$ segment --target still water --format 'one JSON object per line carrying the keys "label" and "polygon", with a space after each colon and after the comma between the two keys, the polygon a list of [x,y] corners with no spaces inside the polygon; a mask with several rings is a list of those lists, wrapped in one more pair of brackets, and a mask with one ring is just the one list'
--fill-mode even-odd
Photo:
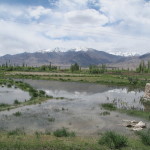
{"label": "still water", "polygon": [[[131,130],[125,128],[122,124],[123,119],[127,120],[131,120],[142,121],[146,122],[149,129],[150,123],[145,121],[144,119],[138,118],[124,114],[114,111],[110,112],[110,114],[105,116],[100,114],[106,111],[101,107],[101,103],[113,102],[119,107],[133,107],[139,109],[144,109],[144,106],[140,103],[140,99],[144,92],[132,90],[130,91],[126,88],[96,84],[87,83],[67,82],[52,81],[34,80],[22,80],[30,84],[34,87],[38,89],[46,91],[47,94],[56,97],[64,97],[64,99],[51,99],[39,104],[26,106],[14,109],[7,111],[0,112],[0,130],[14,130],[17,128],[22,129],[30,133],[37,131],[43,132],[48,131],[52,132],[63,127],[75,132],[78,136],[93,136],[97,135],[102,132],[109,130],[113,130],[125,134],[132,135]],[[21,116],[19,117],[14,116],[13,114],[18,111],[21,112]]]}
{"label": "still water", "polygon": [[1,86],[0,89],[0,103],[11,104],[13,104],[15,100],[18,100],[20,102],[24,102],[25,100],[29,100],[30,98],[30,97],[29,93],[21,90],[21,89],[13,87],[13,86],[9,88],[5,86]]}
{"label": "still water", "polygon": [[76,101],[80,100],[85,101],[85,103],[90,105],[92,103],[103,103],[112,102],[116,104],[118,108],[129,108],[144,109],[144,107],[141,103],[140,100],[144,93],[145,92],[137,90],[133,90],[129,91],[127,88],[123,87],[120,87],[104,85],[89,83],[68,82],[53,81],[37,80],[23,80],[26,82],[30,84],[34,87],[38,89],[40,89],[46,91],[47,94],[56,97],[63,97],[72,100],[76,100]]}

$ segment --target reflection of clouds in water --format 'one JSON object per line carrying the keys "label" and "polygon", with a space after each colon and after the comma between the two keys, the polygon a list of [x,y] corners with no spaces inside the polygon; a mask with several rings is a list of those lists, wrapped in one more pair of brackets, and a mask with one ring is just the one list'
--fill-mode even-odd
{"label": "reflection of clouds in water", "polygon": [[102,92],[97,92],[97,90],[93,93],[86,92],[84,91],[83,93],[82,89],[80,92],[80,89],[76,90],[70,92],[65,90],[59,90],[55,89],[55,90],[50,89],[46,89],[46,93],[55,97],[62,97],[75,100],[79,100],[86,101],[86,103],[91,104],[89,103],[94,103],[98,102],[101,103],[105,103],[109,101],[110,102],[116,103],[118,107],[124,107],[128,108],[130,107],[143,108],[143,106],[140,102],[140,99],[143,94],[143,92],[131,91],[129,92],[127,88],[115,88],[113,89],[108,89],[107,91],[100,93]]}
{"label": "reflection of clouds in water", "polygon": [[127,93],[125,94],[130,93],[134,94],[137,93],[133,91],[127,92],[129,91],[125,88],[123,89],[117,89],[109,90],[106,92],[111,93]]}

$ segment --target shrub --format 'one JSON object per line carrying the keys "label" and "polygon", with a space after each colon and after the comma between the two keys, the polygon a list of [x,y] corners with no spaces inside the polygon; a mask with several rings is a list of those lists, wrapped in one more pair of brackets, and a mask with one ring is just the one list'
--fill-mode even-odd
{"label": "shrub", "polygon": [[63,129],[57,129],[57,130],[53,132],[54,136],[59,137],[74,137],[75,135],[75,133],[74,132],[70,132],[65,128],[61,128]]}
{"label": "shrub", "polygon": [[17,105],[21,103],[16,99],[14,102],[15,105]]}
{"label": "shrub", "polygon": [[101,105],[104,109],[112,111],[117,109],[115,105],[112,103],[103,103],[105,104],[101,104]]}
{"label": "shrub", "polygon": [[39,95],[41,96],[45,96],[46,92],[42,90],[39,90]]}
{"label": "shrub", "polygon": [[114,148],[117,149],[115,148],[119,149],[123,147],[127,146],[128,140],[126,139],[128,138],[122,135],[120,135],[112,131],[107,131],[107,132],[103,134],[103,135],[99,141],[99,144],[108,146],[108,147],[112,149]]}
{"label": "shrub", "polygon": [[137,132],[141,139],[143,143],[143,144],[148,145],[150,146],[150,129],[147,130],[143,131],[141,131]]}
{"label": "shrub", "polygon": [[19,112],[14,113],[13,115],[17,117],[21,116],[21,112],[17,111]]}

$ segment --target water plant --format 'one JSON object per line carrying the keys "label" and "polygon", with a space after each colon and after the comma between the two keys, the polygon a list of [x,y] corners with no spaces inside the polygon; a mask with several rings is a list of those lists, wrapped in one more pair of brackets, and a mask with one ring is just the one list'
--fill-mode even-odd
{"label": "water plant", "polygon": [[14,116],[18,117],[22,115],[22,113],[18,111],[18,112],[13,113]]}
{"label": "water plant", "polygon": [[16,99],[15,101],[14,99],[14,104],[17,105],[21,103]]}
{"label": "water plant", "polygon": [[110,115],[110,112],[106,111],[103,112],[99,114],[102,116]]}

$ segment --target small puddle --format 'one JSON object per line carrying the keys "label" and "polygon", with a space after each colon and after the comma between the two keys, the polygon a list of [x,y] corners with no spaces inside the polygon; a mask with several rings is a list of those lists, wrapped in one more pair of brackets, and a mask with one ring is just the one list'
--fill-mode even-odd
{"label": "small puddle", "polygon": [[15,100],[18,100],[20,102],[24,102],[25,100],[29,100],[30,98],[30,97],[29,93],[22,90],[18,88],[16,88],[13,86],[9,88],[5,86],[0,86],[0,103],[11,104],[13,104]]}

